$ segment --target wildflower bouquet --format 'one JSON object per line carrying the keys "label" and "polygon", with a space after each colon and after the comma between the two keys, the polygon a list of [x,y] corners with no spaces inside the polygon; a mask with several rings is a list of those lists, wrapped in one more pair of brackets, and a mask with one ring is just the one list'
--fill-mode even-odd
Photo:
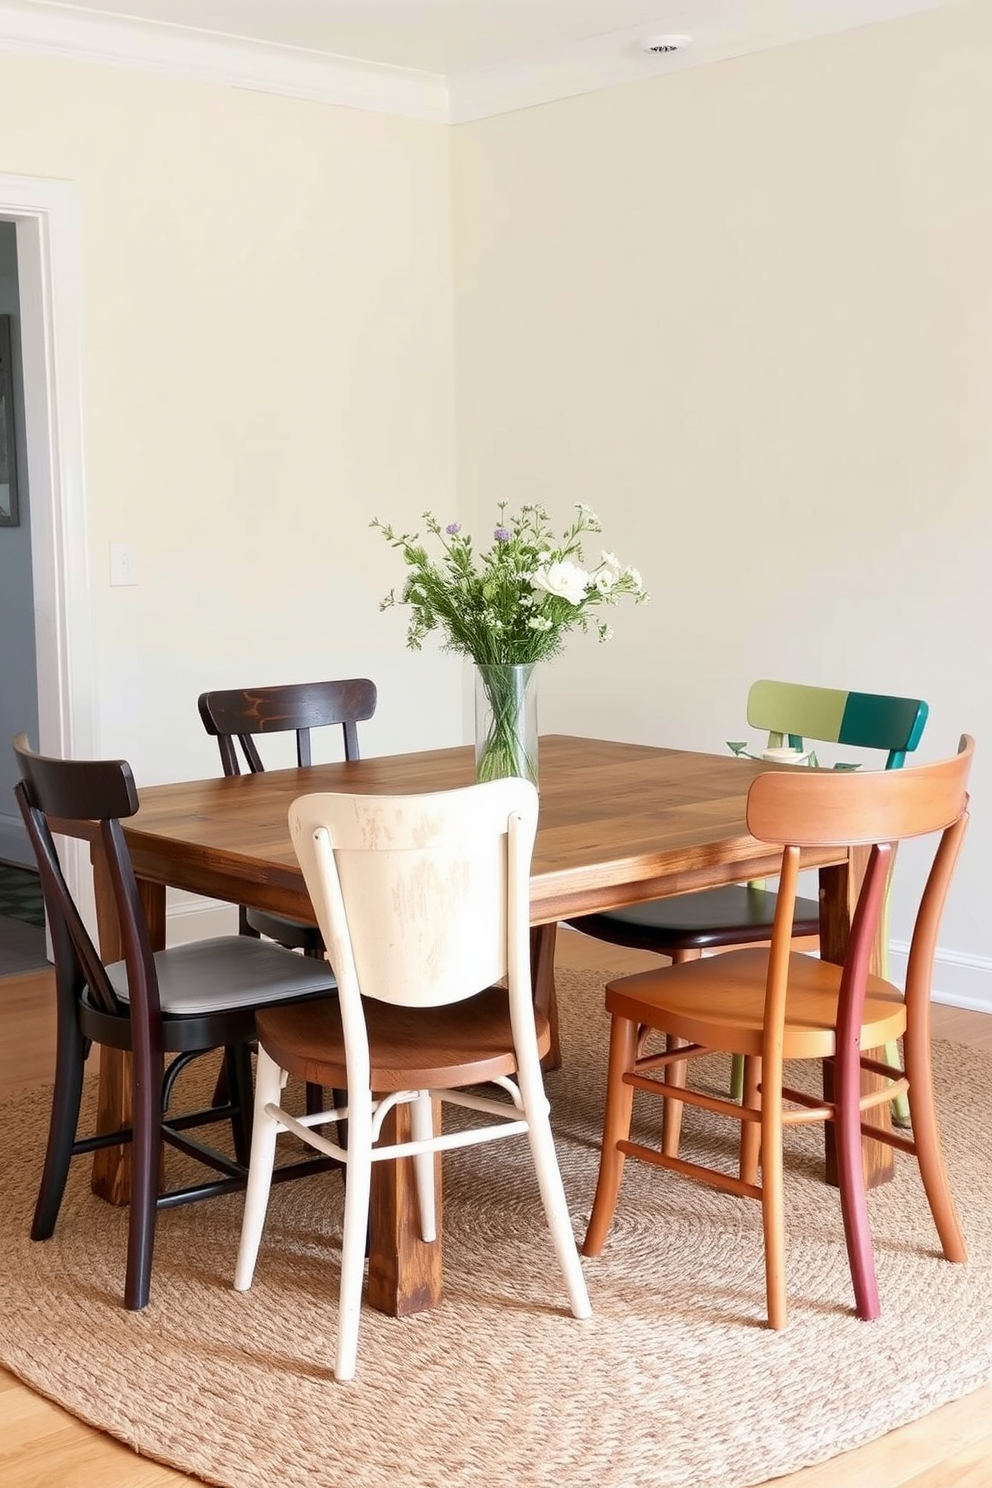
{"label": "wildflower bouquet", "polygon": [[521,677],[507,679],[506,668],[529,668],[560,653],[569,630],[595,628],[602,642],[610,638],[613,630],[595,611],[629,594],[638,603],[648,598],[637,570],[621,564],[611,552],[603,551],[599,562],[588,570],[583,564],[582,538],[601,531],[600,521],[587,505],[576,504],[576,517],[559,539],[551,531],[549,513],[540,505],[524,505],[517,515],[509,516],[502,501],[491,545],[478,553],[457,522],[442,528],[434,514],[424,513],[425,526],[441,550],[433,558],[416,534],[399,533],[376,518],[372,523],[403,556],[410,571],[399,598],[393,590],[381,603],[382,610],[403,603],[411,610],[406,643],[419,651],[427,634],[441,632],[443,649],[462,653],[476,662],[492,713],[489,745],[481,751],[477,767],[480,780],[516,773],[535,779],[535,765],[521,750],[519,727]]}
{"label": "wildflower bouquet", "polygon": [[[622,566],[612,553],[603,551],[600,562],[589,571],[582,566],[582,537],[602,530],[598,519],[588,507],[578,503],[576,517],[559,541],[551,534],[548,512],[541,506],[524,506],[517,516],[507,517],[503,501],[491,546],[479,554],[456,522],[442,528],[432,513],[423,514],[427,530],[440,543],[440,556],[432,558],[416,534],[401,534],[375,518],[371,525],[380,529],[388,542],[400,550],[411,570],[398,600],[394,590],[381,602],[382,610],[402,602],[412,609],[407,638],[410,649],[420,650],[425,636],[436,630],[442,631],[444,649],[468,655],[476,664],[525,665],[549,659],[562,651],[566,634],[573,628],[588,629],[594,608],[615,603],[622,594],[631,594],[638,602],[647,598],[637,570]],[[612,629],[596,616],[595,623],[601,641],[609,639]]]}

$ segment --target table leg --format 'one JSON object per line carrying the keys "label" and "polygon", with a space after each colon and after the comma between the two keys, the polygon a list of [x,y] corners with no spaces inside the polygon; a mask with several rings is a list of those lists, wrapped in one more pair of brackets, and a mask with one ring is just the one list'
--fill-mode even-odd
{"label": "table leg", "polygon": [[[842,964],[846,955],[852,915],[867,863],[867,849],[855,848],[850,851],[849,862],[820,870],[820,952],[822,959]],[[866,1138],[863,1142],[863,1158],[866,1186],[875,1187],[891,1180],[894,1173],[894,1152],[890,1146]],[[837,1178],[833,1127],[828,1121],[825,1125],[826,1180],[836,1186]],[[883,1103],[864,1115],[866,1123],[885,1129],[891,1129],[890,1105]],[[828,1061],[823,1068],[824,1095],[828,1100],[832,1092],[833,1067]],[[862,1073],[863,1091],[878,1089],[884,1083],[878,1075]],[[881,971],[882,949],[876,942],[870,968],[876,975]],[[884,1051],[870,1051],[872,1057],[884,1059]]]}
{"label": "table leg", "polygon": [[[442,1292],[441,1192],[441,1154],[437,1154],[435,1172],[437,1203],[437,1239],[427,1244],[421,1239],[412,1159],[373,1164],[368,1285],[368,1304],[391,1316],[403,1316],[439,1305]],[[532,978],[535,1004],[548,1014],[552,1028],[552,1047],[545,1061],[545,1069],[560,1064],[554,979],[555,924],[534,927],[531,932]],[[383,1128],[384,1144],[409,1138],[410,1107],[402,1105],[389,1114]],[[435,1103],[435,1127],[439,1129],[439,1103]]]}
{"label": "table leg", "polygon": [[[96,1130],[100,1133],[128,1128],[132,1122],[130,1054],[104,1046],[100,1050],[100,1065]],[[98,846],[94,845],[92,857],[100,955],[106,965],[123,958],[120,928],[106,862]],[[126,1205],[130,1198],[131,1174],[131,1147],[126,1144],[97,1150],[94,1155],[91,1183],[93,1193],[116,1205]],[[147,919],[153,950],[165,946],[165,887],[139,880],[138,888]]]}
{"label": "table leg", "polygon": [[532,990],[535,1007],[549,1018],[552,1044],[542,1063],[542,1068],[545,1072],[557,1069],[561,1066],[558,1011],[554,973],[557,923],[552,923],[532,927],[530,940],[531,958]]}
{"label": "table leg", "polygon": [[[441,1203],[442,1195],[441,1153],[435,1155],[435,1194],[437,1238],[432,1242],[422,1241],[412,1157],[373,1163],[370,1217],[370,1243],[367,1298],[369,1305],[391,1316],[404,1316],[438,1306],[442,1297]],[[384,1122],[382,1137],[384,1145],[411,1139],[410,1105],[400,1105],[391,1111]],[[440,1102],[434,1101],[435,1130],[440,1131]]]}

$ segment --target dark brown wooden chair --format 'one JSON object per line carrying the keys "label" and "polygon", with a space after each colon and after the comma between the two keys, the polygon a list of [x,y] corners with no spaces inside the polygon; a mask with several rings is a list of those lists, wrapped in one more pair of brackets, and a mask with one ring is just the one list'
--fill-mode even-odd
{"label": "dark brown wooden chair", "polygon": [[[242,774],[242,760],[252,774],[265,768],[255,741],[258,736],[295,731],[297,764],[302,768],[312,764],[311,729],[332,726],[342,727],[345,761],[357,760],[360,756],[357,724],[374,716],[377,700],[377,687],[369,680],[360,678],[203,692],[198,699],[199,713],[207,733],[217,738],[225,775]],[[264,936],[286,947],[303,950],[309,956],[322,958],[325,951],[318,927],[266,911],[242,906],[239,915],[239,932],[251,936]]]}
{"label": "dark brown wooden chair", "polygon": [[[336,986],[327,966],[261,940],[232,935],[154,952],[121,822],[139,810],[132,770],[124,760],[63,761],[34,754],[22,733],[13,743],[21,775],[14,792],[38,863],[54,951],[57,1004],[56,1074],[45,1163],[31,1231],[33,1240],[49,1239],[55,1229],[72,1156],[131,1142],[133,1170],[124,1298],[127,1308],[138,1311],[148,1303],[157,1209],[246,1187],[253,1110],[250,1050],[255,1038],[255,1010],[274,1003],[324,996]],[[104,854],[125,950],[122,962],[103,964],[69,891],[53,839],[50,820],[96,824],[95,850]],[[93,1043],[131,1052],[133,1128],[77,1138],[84,1063]],[[171,1115],[167,1112],[177,1076],[195,1055],[224,1048],[225,1085],[231,1096],[203,1110]],[[220,1175],[201,1183],[159,1193],[160,1150],[163,1139]],[[213,1149],[190,1134],[194,1128],[231,1121],[235,1157]],[[299,1176],[335,1164],[309,1161],[281,1171],[276,1177]]]}

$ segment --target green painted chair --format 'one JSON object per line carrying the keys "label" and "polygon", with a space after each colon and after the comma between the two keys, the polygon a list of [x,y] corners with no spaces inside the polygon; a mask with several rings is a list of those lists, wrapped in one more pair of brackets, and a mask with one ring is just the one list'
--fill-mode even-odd
{"label": "green painted chair", "polygon": [[[918,699],[839,690],[759,679],[750,688],[747,706],[748,725],[768,733],[767,748],[805,751],[810,742],[885,751],[885,769],[901,768],[907,755],[918,747],[928,715],[928,703]],[[674,963],[697,959],[703,952],[769,941],[778,896],[759,883],[749,883],[658,900],[566,921],[571,927],[603,941],[669,956]],[[796,899],[793,933],[797,939],[819,935],[819,905],[814,899]],[[888,913],[882,927],[884,960],[888,960]],[[739,1086],[739,1073],[735,1071],[734,1084]],[[896,1119],[906,1119],[901,1109]],[[880,974],[888,976],[886,964]]]}

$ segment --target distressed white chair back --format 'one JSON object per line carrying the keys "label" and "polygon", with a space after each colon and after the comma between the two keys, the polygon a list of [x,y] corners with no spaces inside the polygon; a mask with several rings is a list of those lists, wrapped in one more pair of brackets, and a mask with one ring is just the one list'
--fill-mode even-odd
{"label": "distressed white chair back", "polygon": [[312,794],[295,801],[290,812],[290,830],[343,1001],[357,995],[406,1006],[437,1006],[470,997],[506,976],[529,996],[529,869],[538,815],[538,793],[529,782],[514,778],[431,795],[374,797],[331,793]]}

